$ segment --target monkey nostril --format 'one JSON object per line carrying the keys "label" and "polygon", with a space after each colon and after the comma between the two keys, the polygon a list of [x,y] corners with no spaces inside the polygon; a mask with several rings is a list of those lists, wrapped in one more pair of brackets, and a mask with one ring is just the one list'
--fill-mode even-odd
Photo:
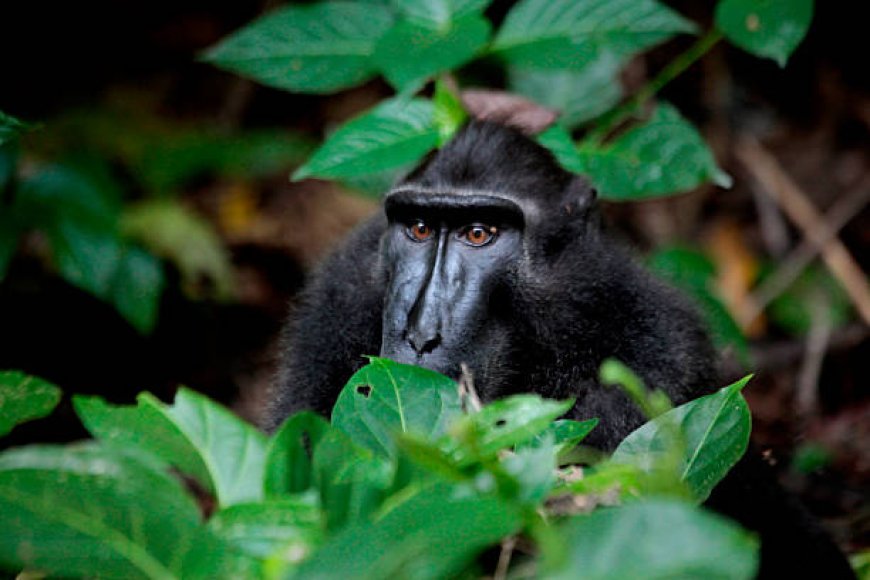
{"label": "monkey nostril", "polygon": [[440,333],[437,333],[433,336],[421,335],[417,333],[411,332],[407,334],[407,340],[411,346],[418,355],[428,354],[438,347],[442,339]]}

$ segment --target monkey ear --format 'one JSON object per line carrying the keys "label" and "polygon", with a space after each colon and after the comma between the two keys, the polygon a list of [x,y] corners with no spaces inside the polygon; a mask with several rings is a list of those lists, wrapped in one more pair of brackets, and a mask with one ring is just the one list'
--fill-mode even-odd
{"label": "monkey ear", "polygon": [[569,213],[585,214],[595,206],[597,197],[597,191],[586,177],[576,175],[566,188],[563,199],[563,207]]}

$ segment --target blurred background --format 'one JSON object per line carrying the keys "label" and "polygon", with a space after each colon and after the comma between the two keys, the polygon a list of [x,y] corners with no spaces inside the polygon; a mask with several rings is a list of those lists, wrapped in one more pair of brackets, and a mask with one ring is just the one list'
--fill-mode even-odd
{"label": "blurred background", "polygon": [[[0,110],[32,125],[14,150],[0,148],[0,180],[13,164],[17,188],[34,192],[24,224],[0,213],[0,242],[13,238],[5,270],[0,269],[0,367],[40,375],[65,389],[65,403],[55,415],[17,428],[2,445],[77,439],[86,436],[68,406],[72,393],[99,394],[116,403],[131,402],[143,389],[169,400],[180,383],[198,389],[254,420],[274,371],[278,331],[311,267],[361,219],[376,210],[380,182],[289,181],[288,177],[330,129],[393,93],[381,79],[332,96],[298,95],[267,88],[197,61],[202,51],[275,5],[272,1],[217,4],[200,0],[104,0],[79,3],[6,2],[0,22],[0,51],[5,55]],[[784,69],[721,43],[661,93],[700,129],[735,186],[727,190],[710,185],[679,196],[645,202],[605,203],[604,210],[616,234],[632,241],[651,264],[719,312],[718,333],[732,336],[723,355],[723,384],[751,370],[757,375],[745,393],[754,414],[754,437],[789,488],[797,492],[849,553],[870,546],[870,334],[855,309],[857,290],[836,263],[868,272],[870,232],[870,84],[859,2],[819,1],[809,34]],[[620,76],[628,92],[635,90],[693,41],[682,36],[631,61]],[[503,73],[485,63],[463,70],[462,86],[503,84]],[[706,27],[713,9],[693,1],[665,2]],[[795,210],[794,192],[816,209],[799,228],[782,208]],[[838,235],[826,244],[824,261],[806,235],[829,228]],[[496,1],[486,12],[497,23],[512,3]],[[106,262],[116,266],[113,274],[100,269]]]}

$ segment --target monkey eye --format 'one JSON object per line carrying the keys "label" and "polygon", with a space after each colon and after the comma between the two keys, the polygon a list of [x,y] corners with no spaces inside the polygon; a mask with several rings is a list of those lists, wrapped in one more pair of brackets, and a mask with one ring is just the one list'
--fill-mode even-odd
{"label": "monkey eye", "polygon": [[461,240],[468,245],[478,247],[486,245],[494,240],[498,233],[498,229],[494,226],[490,226],[483,224],[472,224],[462,229],[459,233]]}
{"label": "monkey eye", "polygon": [[422,220],[417,220],[407,228],[406,232],[412,240],[420,242],[428,240],[433,234],[432,228]]}

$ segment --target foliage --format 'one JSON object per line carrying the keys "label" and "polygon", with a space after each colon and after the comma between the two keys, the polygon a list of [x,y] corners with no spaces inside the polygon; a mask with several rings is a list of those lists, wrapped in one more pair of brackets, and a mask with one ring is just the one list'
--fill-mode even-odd
{"label": "foliage", "polygon": [[[544,577],[599,577],[618,568],[625,576],[670,577],[677,575],[750,578],[757,565],[757,541],[738,526],[697,506],[742,454],[748,437],[749,413],[739,392],[746,380],[664,413],[634,432],[611,458],[584,468],[562,465],[560,457],[594,428],[595,422],[557,419],[572,407],[573,401],[549,401],[531,394],[510,397],[469,412],[453,381],[432,372],[374,357],[344,386],[330,422],[305,411],[292,417],[268,438],[208,399],[182,388],[171,406],[143,393],[134,406],[114,406],[96,397],[74,397],[75,410],[96,440],[64,447],[35,445],[0,453],[0,564],[11,571],[38,570],[54,575],[169,578],[232,577],[295,578],[350,576],[435,578],[486,573],[476,556],[518,534],[531,540],[510,559],[515,573],[536,570]],[[48,406],[36,403],[30,408],[11,407],[8,412],[13,423],[47,412]],[[17,373],[12,388],[37,395],[44,383]],[[607,376],[633,382],[629,371],[612,360]],[[648,409],[668,404],[635,384]],[[612,555],[630,551],[633,557],[614,559]]]}
{"label": "foliage", "polygon": [[[482,59],[503,66],[511,90],[560,111],[563,133],[550,133],[540,142],[554,150],[567,169],[589,175],[605,199],[620,201],[672,195],[710,181],[727,188],[731,179],[720,170],[698,131],[670,105],[663,102],[625,131],[613,131],[636,114],[655,92],[709,49],[723,36],[749,52],[784,63],[805,35],[813,15],[812,1],[719,0],[716,10],[716,26],[623,107],[617,106],[623,96],[618,79],[620,69],[633,57],[679,34],[696,34],[698,26],[656,0],[520,0],[508,12],[497,31],[484,16],[487,0],[399,0],[388,3],[321,2],[306,6],[278,8],[224,39],[204,54],[205,61],[274,87],[305,93],[329,93],[357,86],[380,73],[399,94],[335,130],[293,178],[318,177],[354,181],[362,177],[407,167],[444,142],[458,124],[444,125],[437,111],[444,88],[436,89],[435,104],[420,94],[428,81]],[[587,136],[576,143],[571,132],[585,128]]]}

